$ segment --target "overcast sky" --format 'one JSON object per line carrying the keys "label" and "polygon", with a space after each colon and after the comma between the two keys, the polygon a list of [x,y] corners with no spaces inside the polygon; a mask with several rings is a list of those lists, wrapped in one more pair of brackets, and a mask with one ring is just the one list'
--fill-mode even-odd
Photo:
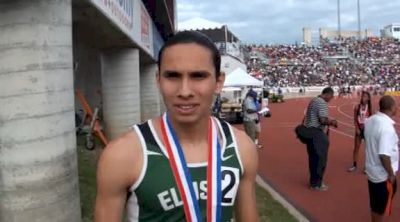
{"label": "overcast sky", "polygon": [[[308,27],[312,28],[318,37],[318,27],[327,27],[337,29],[337,0],[177,0],[178,23],[194,17],[199,17],[220,23],[227,24],[229,29],[235,33],[243,42],[250,43],[293,43],[302,41],[302,27]],[[361,29],[371,28],[375,35],[379,35],[379,30],[387,25],[395,22],[400,23],[400,0],[360,0],[361,10]],[[341,24],[342,30],[358,30],[357,15],[357,0],[341,0]]]}

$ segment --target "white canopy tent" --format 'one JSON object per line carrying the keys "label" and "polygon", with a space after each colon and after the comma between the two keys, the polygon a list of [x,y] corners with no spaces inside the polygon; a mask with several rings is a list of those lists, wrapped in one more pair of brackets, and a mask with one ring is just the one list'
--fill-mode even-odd
{"label": "white canopy tent", "polygon": [[239,87],[225,87],[221,90],[224,92],[229,92],[239,91],[243,90]]}
{"label": "white canopy tent", "polygon": [[178,23],[178,30],[182,31],[183,30],[191,30],[210,29],[220,28],[225,25],[223,25],[223,24],[208,20],[201,18],[197,17],[183,22]]}
{"label": "white canopy tent", "polygon": [[261,87],[263,86],[263,82],[251,76],[241,68],[238,68],[234,70],[234,71],[227,75],[224,83],[224,87],[233,87],[250,86]]}

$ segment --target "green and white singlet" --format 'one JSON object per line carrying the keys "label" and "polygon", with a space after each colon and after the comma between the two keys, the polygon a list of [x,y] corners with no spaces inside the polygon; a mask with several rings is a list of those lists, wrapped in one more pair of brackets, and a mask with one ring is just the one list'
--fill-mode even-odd
{"label": "green and white singlet", "polygon": [[[155,130],[151,120],[142,124],[133,126],[133,128],[139,137],[143,151],[143,168],[140,174],[138,181],[129,188],[129,195],[126,206],[127,218],[129,222],[151,222],[155,221],[164,222],[168,222],[185,221],[185,215],[183,205],[168,158],[167,152]],[[222,211],[221,215],[222,221],[232,221],[235,200],[243,170],[237,144],[232,128],[228,123],[217,120],[217,124],[223,140],[222,149],[222,162],[221,166],[222,190]],[[188,166],[193,182],[194,188],[199,204],[204,221],[206,220],[207,180],[207,162],[202,163],[189,163]]]}

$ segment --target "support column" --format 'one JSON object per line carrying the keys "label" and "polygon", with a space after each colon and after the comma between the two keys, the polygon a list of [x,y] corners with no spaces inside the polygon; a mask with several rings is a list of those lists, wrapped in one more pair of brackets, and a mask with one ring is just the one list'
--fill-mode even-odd
{"label": "support column", "polygon": [[102,56],[102,73],[103,105],[103,115],[105,123],[105,128],[107,135],[110,139],[114,139],[122,135],[123,133],[128,131],[130,126],[141,121],[140,108],[141,101],[140,94],[140,90],[139,49],[121,49],[105,52]]}
{"label": "support column", "polygon": [[74,117],[74,100],[72,58],[72,33],[71,0],[60,0],[56,1],[48,0],[27,1],[17,0],[2,0],[0,4],[0,144],[0,221],[15,222],[19,221],[64,222],[75,222],[81,220],[80,209]]}
{"label": "support column", "polygon": [[159,92],[156,81],[157,64],[150,64],[145,66],[141,68],[140,83],[141,106],[141,120],[144,121],[148,119],[152,118],[161,114],[160,111],[160,97]]}

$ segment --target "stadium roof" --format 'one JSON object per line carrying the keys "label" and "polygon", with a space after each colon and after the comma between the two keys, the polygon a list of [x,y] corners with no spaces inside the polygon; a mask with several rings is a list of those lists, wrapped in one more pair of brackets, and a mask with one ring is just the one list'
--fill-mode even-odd
{"label": "stadium roof", "polygon": [[214,42],[237,42],[240,40],[226,27],[228,26],[221,23],[220,23],[201,18],[197,17],[196,17],[178,24],[178,29],[179,31],[188,30],[195,30],[201,32],[206,35],[210,37]]}
{"label": "stadium roof", "polygon": [[223,24],[205,19],[198,17],[197,17],[185,21],[178,24],[178,30],[192,30],[211,29],[218,29],[223,27],[225,25]]}

